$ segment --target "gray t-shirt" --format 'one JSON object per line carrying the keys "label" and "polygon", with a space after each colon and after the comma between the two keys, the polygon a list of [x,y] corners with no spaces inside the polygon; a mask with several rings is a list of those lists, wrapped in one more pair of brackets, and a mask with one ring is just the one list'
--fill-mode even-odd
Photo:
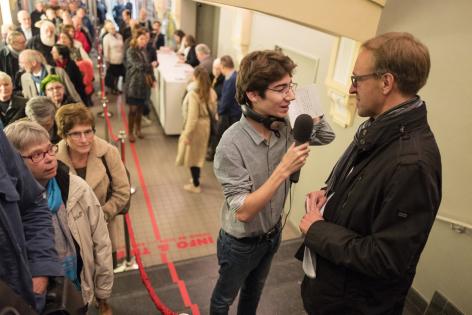
{"label": "gray t-shirt", "polygon": [[[294,141],[290,126],[286,124],[279,129],[280,136],[278,137],[273,133],[269,140],[265,140],[250,124],[243,115],[241,120],[230,127],[224,134],[216,150],[214,162],[214,168],[216,176],[223,188],[225,199],[221,212],[222,229],[229,234],[237,238],[257,236],[264,234],[277,224],[281,217],[286,196],[289,190],[290,183],[288,179],[278,188],[268,204],[249,222],[242,222],[236,219],[236,212],[243,204],[247,196],[263,185],[275,169],[290,146]],[[316,145],[326,144],[334,140],[334,134],[328,124],[322,119],[320,123],[314,125],[310,145]]]}

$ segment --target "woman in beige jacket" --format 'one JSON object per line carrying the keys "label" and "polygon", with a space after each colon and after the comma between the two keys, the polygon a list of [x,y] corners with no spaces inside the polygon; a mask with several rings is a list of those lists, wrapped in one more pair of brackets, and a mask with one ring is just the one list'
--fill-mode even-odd
{"label": "woman in beige jacket", "polygon": [[[93,190],[102,207],[108,225],[113,251],[113,261],[116,268],[116,248],[119,224],[115,217],[125,206],[130,196],[130,187],[125,168],[122,162],[117,148],[100,138],[95,136],[95,124],[93,115],[82,103],[64,105],[56,112],[56,123],[58,130],[58,134],[62,139],[58,144],[59,149],[57,157],[70,168],[71,173],[77,175],[85,180]],[[107,166],[111,176],[111,183],[106,170]],[[108,194],[110,187],[111,195]]]}
{"label": "woman in beige jacket", "polygon": [[56,160],[57,146],[50,142],[48,132],[41,126],[35,122],[19,121],[8,126],[5,130],[7,136],[12,145],[17,149],[36,180],[47,189],[48,205],[51,211],[55,237],[55,247],[64,269],[65,276],[74,283],[81,292],[84,303],[90,306],[94,297],[98,300],[100,314],[111,314],[111,309],[107,303],[112,291],[113,281],[113,271],[111,255],[111,245],[102,210],[98,201],[93,191],[86,182],[77,176],[69,174],[67,166]]}
{"label": "woman in beige jacket", "polygon": [[194,69],[193,80],[187,88],[188,92],[183,101],[182,108],[184,120],[184,127],[179,139],[176,165],[182,165],[190,168],[192,179],[192,183],[184,185],[184,189],[190,192],[197,193],[201,193],[200,182],[200,170],[204,163],[207,149],[210,130],[210,116],[215,112],[217,96],[210,84],[209,74],[204,67],[198,67]]}

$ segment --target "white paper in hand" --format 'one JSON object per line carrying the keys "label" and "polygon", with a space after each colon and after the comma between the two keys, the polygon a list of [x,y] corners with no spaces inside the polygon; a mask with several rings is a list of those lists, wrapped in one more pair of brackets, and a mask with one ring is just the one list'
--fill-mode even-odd
{"label": "white paper in hand", "polygon": [[[316,253],[311,250],[307,247],[305,246],[304,252],[304,256],[302,266],[305,273],[309,278],[316,278]],[[305,209],[307,213],[310,209],[309,204],[312,200],[307,196],[306,200],[305,201]],[[324,212],[325,207],[329,200],[334,194],[331,194],[326,201],[320,210],[321,214],[325,213]]]}
{"label": "white paper in hand", "polygon": [[[303,262],[302,264],[303,270],[307,276],[307,277],[312,278],[316,278],[316,254],[312,252],[309,248],[305,246],[304,253]],[[307,213],[309,210],[308,204],[310,201],[308,195],[305,201],[305,209]]]}
{"label": "white paper in hand", "polygon": [[295,94],[295,98],[290,104],[288,113],[290,122],[293,128],[296,118],[301,114],[307,114],[313,117],[321,116],[325,113],[323,113],[320,101],[318,89],[315,84],[310,84],[305,86],[297,88]]}

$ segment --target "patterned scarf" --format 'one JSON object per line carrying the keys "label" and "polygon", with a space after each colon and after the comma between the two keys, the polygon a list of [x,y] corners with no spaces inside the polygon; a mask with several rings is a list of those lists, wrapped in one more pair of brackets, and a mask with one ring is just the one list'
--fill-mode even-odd
{"label": "patterned scarf", "polygon": [[339,182],[344,180],[349,175],[356,163],[359,154],[362,153],[360,149],[359,140],[363,134],[373,126],[384,123],[414,109],[418,108],[424,104],[420,97],[416,95],[416,97],[398,105],[374,119],[372,117],[360,125],[355,135],[353,140],[342,156],[338,161],[326,182],[327,186],[327,196],[334,192],[335,187],[337,187]]}
{"label": "patterned scarf", "polygon": [[52,221],[54,229],[55,243],[55,247],[63,266],[64,274],[69,280],[71,280],[79,291],[81,290],[80,284],[80,280],[77,273],[77,256],[74,243],[67,221],[67,212],[64,204],[59,186],[55,178],[53,178],[47,183],[48,204],[49,208],[52,213]]}

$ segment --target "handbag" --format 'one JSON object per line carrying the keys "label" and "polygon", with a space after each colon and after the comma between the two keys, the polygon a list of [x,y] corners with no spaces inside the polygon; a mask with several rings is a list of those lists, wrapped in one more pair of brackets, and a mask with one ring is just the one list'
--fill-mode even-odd
{"label": "handbag", "polygon": [[[109,184],[107,189],[106,200],[107,201],[110,199],[113,191],[112,188],[112,177],[109,169],[107,164],[105,156],[102,156],[101,158],[105,168],[109,180]],[[118,211],[116,215],[124,215],[128,213],[130,208],[131,197],[131,193],[127,202],[122,209]],[[127,174],[128,183],[131,184],[130,179],[130,174],[128,170],[125,165],[126,176]]]}
{"label": "handbag", "polygon": [[215,115],[210,109],[208,105],[208,103],[206,103],[206,106],[208,113],[210,121],[210,135],[215,134],[216,136],[217,132],[217,122],[215,116]]}
{"label": "handbag", "polygon": [[49,277],[49,278],[46,296],[46,303],[45,308],[41,314],[44,315],[85,315],[87,312],[87,307],[83,301],[82,294],[68,278],[62,277]]}
{"label": "handbag", "polygon": [[145,82],[147,86],[152,87],[154,83],[154,77],[150,74],[145,74]]}

